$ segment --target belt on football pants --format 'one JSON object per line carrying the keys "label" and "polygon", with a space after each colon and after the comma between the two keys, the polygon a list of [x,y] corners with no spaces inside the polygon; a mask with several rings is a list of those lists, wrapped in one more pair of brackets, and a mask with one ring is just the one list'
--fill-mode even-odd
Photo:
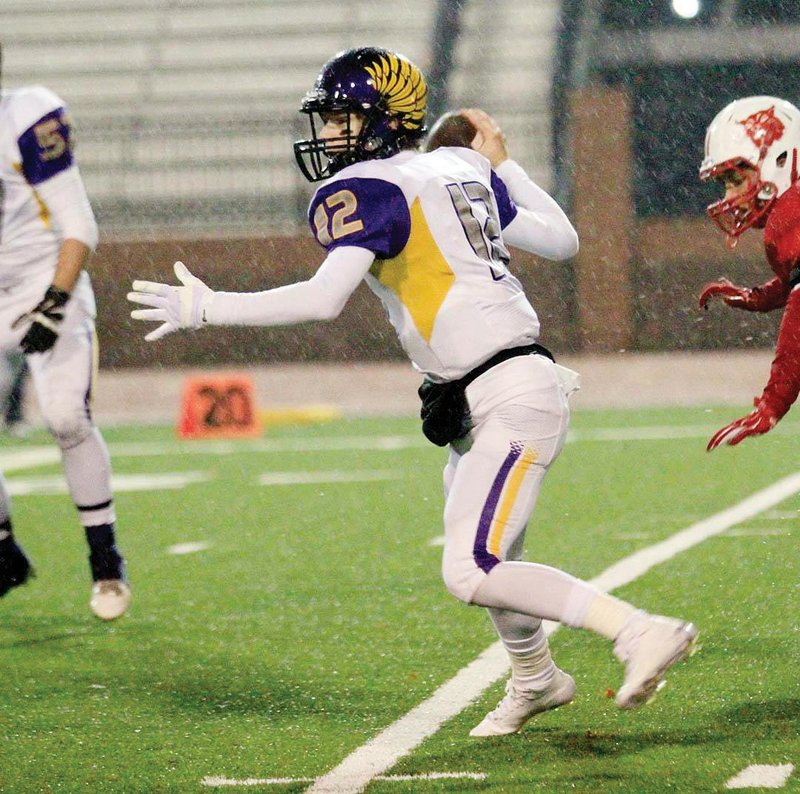
{"label": "belt on football pants", "polygon": [[514,357],[529,355],[541,355],[555,362],[553,354],[545,347],[537,343],[506,349],[500,351],[456,381],[462,388],[466,388],[470,383],[490,369],[505,361]]}

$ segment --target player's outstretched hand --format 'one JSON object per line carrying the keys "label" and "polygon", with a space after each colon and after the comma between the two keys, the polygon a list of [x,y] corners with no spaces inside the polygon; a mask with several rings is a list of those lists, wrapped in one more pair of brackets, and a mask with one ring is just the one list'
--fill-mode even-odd
{"label": "player's outstretched hand", "polygon": [[465,117],[475,128],[477,132],[470,144],[471,148],[484,155],[491,163],[493,168],[497,168],[501,163],[508,159],[508,154],[505,136],[496,121],[483,110],[476,108],[467,108],[460,111],[461,115]]}
{"label": "player's outstretched hand", "polygon": [[751,289],[735,285],[726,278],[721,278],[718,280],[705,285],[699,297],[699,304],[700,308],[707,309],[709,300],[715,296],[721,297],[727,305],[737,308],[744,308],[748,305],[752,291]]}
{"label": "player's outstretched hand", "polygon": [[133,291],[127,294],[127,299],[131,302],[154,308],[133,310],[130,317],[139,320],[162,322],[163,323],[145,336],[145,341],[155,341],[179,329],[198,328],[206,321],[203,315],[213,295],[213,291],[198,278],[192,275],[188,269],[181,261],[174,263],[174,272],[183,286],[175,286],[154,282],[135,280],[132,285]]}
{"label": "player's outstretched hand", "polygon": [[711,451],[723,444],[734,446],[750,436],[760,435],[769,432],[777,423],[781,417],[769,408],[763,401],[757,399],[755,409],[748,415],[734,421],[717,431],[708,442],[707,451]]}

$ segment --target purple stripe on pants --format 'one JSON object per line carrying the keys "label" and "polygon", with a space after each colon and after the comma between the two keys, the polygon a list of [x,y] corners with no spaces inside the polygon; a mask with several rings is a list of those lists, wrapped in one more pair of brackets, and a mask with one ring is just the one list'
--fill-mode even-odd
{"label": "purple stripe on pants", "polygon": [[473,550],[473,557],[476,563],[487,575],[501,560],[487,551],[487,543],[494,515],[505,483],[512,468],[520,456],[522,451],[521,447],[514,445],[502,464],[496,476],[484,505],[479,522]]}

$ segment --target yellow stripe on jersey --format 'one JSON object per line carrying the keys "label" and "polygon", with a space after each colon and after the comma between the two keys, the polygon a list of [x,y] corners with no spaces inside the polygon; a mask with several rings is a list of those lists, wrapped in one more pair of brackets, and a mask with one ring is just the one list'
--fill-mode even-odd
{"label": "yellow stripe on jersey", "polygon": [[430,341],[436,316],[455,278],[454,272],[450,267],[436,244],[417,198],[410,208],[411,223],[409,239],[403,251],[395,258],[375,261],[370,272],[379,282],[394,292],[408,311],[418,331],[426,342]]}
{"label": "yellow stripe on jersey", "polygon": [[[35,189],[36,188],[32,188],[33,196],[37,203],[39,210],[39,216],[43,224],[48,229],[50,225],[50,214],[49,210]],[[15,162],[11,165],[18,173],[23,174],[23,167],[21,162]]]}
{"label": "yellow stripe on jersey", "polygon": [[50,213],[48,208],[36,190],[33,190],[33,195],[37,203],[39,210],[39,216],[43,224],[46,228],[50,228]]}
{"label": "yellow stripe on jersey", "polygon": [[533,449],[526,447],[514,465],[504,490],[503,498],[495,517],[492,526],[487,542],[487,551],[495,557],[501,558],[501,546],[504,532],[507,525],[509,516],[519,493],[525,475],[536,461],[537,455]]}

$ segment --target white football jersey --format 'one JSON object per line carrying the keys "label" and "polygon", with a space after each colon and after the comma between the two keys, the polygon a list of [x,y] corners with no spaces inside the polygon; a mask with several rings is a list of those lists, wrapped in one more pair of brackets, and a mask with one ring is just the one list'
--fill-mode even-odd
{"label": "white football jersey", "polygon": [[54,273],[60,244],[59,236],[45,204],[37,193],[37,185],[73,166],[72,141],[69,122],[64,104],[58,96],[45,87],[30,87],[0,93],[0,289],[7,290],[37,282],[46,286]]}
{"label": "white football jersey", "polygon": [[502,231],[518,212],[503,183],[482,155],[463,148],[441,148],[429,153],[402,152],[388,159],[358,163],[346,168],[318,189],[309,208],[309,220],[319,243],[329,251],[339,246],[358,246],[372,251],[377,257],[365,280],[381,300],[402,346],[416,368],[436,380],[456,380],[500,350],[535,342],[539,333],[539,321],[519,282],[508,268],[509,255],[503,243]]}

